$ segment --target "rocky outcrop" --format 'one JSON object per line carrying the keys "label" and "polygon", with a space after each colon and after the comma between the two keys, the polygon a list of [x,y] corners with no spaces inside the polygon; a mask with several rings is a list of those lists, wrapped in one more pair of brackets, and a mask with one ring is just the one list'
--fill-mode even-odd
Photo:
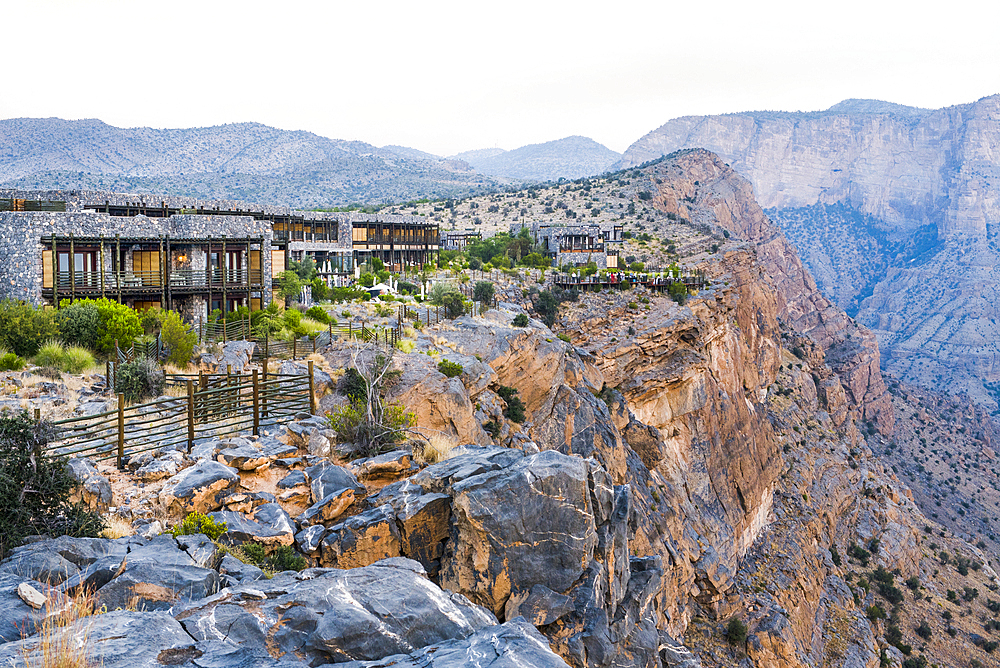
{"label": "rocky outcrop", "polygon": [[[623,165],[633,165],[688,147],[701,147],[714,152],[752,182],[758,201],[766,208],[799,212],[812,205],[838,205],[874,219],[870,223],[879,241],[862,229],[857,240],[859,252],[877,253],[873,245],[893,245],[858,299],[857,320],[877,334],[884,368],[907,382],[954,393],[970,393],[976,401],[997,404],[984,385],[1000,380],[1000,351],[995,342],[1000,336],[1000,276],[992,222],[1000,216],[1000,168],[995,157],[1000,138],[1000,96],[995,95],[970,103],[937,110],[916,109],[872,101],[847,101],[822,112],[798,113],[765,112],[674,119],[641,139],[626,152]],[[819,262],[841,253],[844,237],[855,232],[847,230],[832,233],[826,247],[802,250]],[[798,243],[816,243],[817,237],[806,234],[794,240]],[[832,295],[851,286],[828,286]],[[849,273],[838,273],[840,280],[853,280]]]}
{"label": "rocky outcrop", "polygon": [[778,316],[797,331],[808,335],[826,351],[827,361],[840,378],[860,419],[875,423],[883,433],[891,434],[894,421],[891,406],[881,374],[878,342],[871,332],[856,324],[819,292],[813,279],[779,228],[769,221],[753,197],[752,186],[715,156],[705,151],[686,151],[653,168],[657,191],[653,199],[656,205],[669,213],[700,222],[717,225],[754,245],[759,263],[776,289]]}

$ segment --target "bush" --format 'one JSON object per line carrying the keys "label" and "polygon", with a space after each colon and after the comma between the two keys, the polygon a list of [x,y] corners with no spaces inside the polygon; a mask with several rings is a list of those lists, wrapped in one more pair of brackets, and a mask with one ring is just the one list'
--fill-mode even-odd
{"label": "bush", "polygon": [[493,439],[499,437],[501,430],[501,426],[494,420],[490,420],[485,423],[482,426],[485,431],[490,434]]}
{"label": "bush", "polygon": [[878,604],[874,604],[866,609],[866,614],[869,620],[874,621],[872,622],[882,619],[886,619],[887,617],[885,610]]}
{"label": "bush", "polygon": [[481,270],[483,266],[482,261],[476,257],[472,257],[469,261],[469,268],[473,270]]}
{"label": "bush", "polygon": [[529,320],[526,314],[521,314],[516,315],[512,321],[512,325],[515,327],[525,327],[529,324]]}
{"label": "bush", "polygon": [[534,305],[534,309],[538,313],[545,324],[551,328],[554,324],[558,311],[559,301],[552,291],[544,290],[538,293],[538,298]]}
{"label": "bush", "polygon": [[163,319],[160,333],[164,345],[169,351],[168,362],[184,369],[191,361],[195,347],[198,341],[198,334],[185,323],[181,319],[180,315],[172,311],[167,311]]}
{"label": "bush", "polygon": [[848,555],[860,562],[862,566],[867,566],[871,556],[869,552],[856,544],[852,544],[848,550]]}
{"label": "bush", "polygon": [[571,337],[569,335],[562,333],[561,333],[557,335],[557,338],[567,343],[572,343]]}
{"label": "bush", "polygon": [[729,622],[726,628],[725,635],[726,640],[731,644],[736,645],[741,645],[746,642],[748,634],[748,630],[745,624],[739,618],[732,618]]}
{"label": "bush", "polygon": [[[102,323],[100,311],[94,302],[88,300],[74,302],[58,311],[58,320],[61,337],[67,344],[75,344],[93,350],[97,350],[100,342]],[[141,324],[145,327],[147,315],[152,316],[154,311],[150,310],[143,318]]]}
{"label": "bush", "polygon": [[36,308],[31,305],[7,298],[0,302],[0,345],[21,357],[30,357],[36,354],[43,342],[60,334],[55,310],[50,309]]}
{"label": "bush", "polygon": [[228,529],[228,524],[224,521],[218,523],[211,517],[201,513],[193,512],[187,515],[182,522],[176,525],[170,532],[174,537],[185,535],[205,534],[211,541],[217,541]]}
{"label": "bush", "polygon": [[155,361],[144,358],[139,358],[133,361],[123,363],[118,366],[115,376],[116,376],[115,392],[124,395],[126,402],[133,404],[148,398],[152,398],[162,394],[165,380],[163,371]]}
{"label": "bush", "polygon": [[933,633],[931,628],[928,624],[926,620],[922,620],[919,625],[914,629],[918,636],[919,636],[925,640],[928,640],[932,637]]}
{"label": "bush", "polygon": [[448,378],[453,378],[459,376],[463,371],[462,365],[442,358],[438,365],[438,370]]}
{"label": "bush", "polygon": [[473,291],[473,300],[488,304],[492,303],[495,295],[495,289],[493,283],[486,281],[480,281],[475,284]]}
{"label": "bush", "polygon": [[311,281],[311,290],[312,298],[317,301],[326,301],[329,297],[330,289],[324,281],[321,278],[317,277]]}
{"label": "bush", "polygon": [[507,405],[503,412],[504,416],[516,423],[523,423],[525,419],[525,406],[523,402],[517,395],[517,391],[515,388],[501,385],[497,390],[497,394],[504,400]]}
{"label": "bush", "polygon": [[673,301],[682,306],[686,303],[688,296],[688,292],[687,288],[683,283],[673,282],[668,287],[668,294]]}
{"label": "bush", "polygon": [[466,309],[464,297],[458,292],[449,292],[442,297],[442,304],[446,311],[447,317],[451,318],[455,318],[464,314]]}
{"label": "bush", "polygon": [[5,352],[0,358],[0,371],[17,371],[22,369],[25,364],[24,360],[13,352]]}
{"label": "bush", "polygon": [[326,310],[318,306],[312,306],[305,313],[306,317],[310,318],[325,325],[330,324],[330,317],[326,311]]}
{"label": "bush", "polygon": [[831,558],[833,562],[836,566],[842,566],[842,559],[840,554],[835,545],[833,545],[830,549],[831,554]]}
{"label": "bush", "polygon": [[70,474],[64,458],[51,456],[45,452],[45,446],[54,435],[51,426],[44,422],[36,423],[26,411],[17,415],[0,417],[0,558],[11,548],[18,546],[25,536],[39,534],[97,537],[105,526],[100,514],[89,511],[83,504],[69,504],[69,497],[77,484]]}

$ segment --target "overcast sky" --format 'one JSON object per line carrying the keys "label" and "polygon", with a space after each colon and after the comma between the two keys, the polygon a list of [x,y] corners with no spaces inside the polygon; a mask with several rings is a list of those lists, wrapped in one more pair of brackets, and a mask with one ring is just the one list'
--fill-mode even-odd
{"label": "overcast sky", "polygon": [[955,1],[939,4],[845,0],[837,3],[670,0],[453,2],[275,1],[3,0],[5,27],[0,44],[4,72],[0,118],[28,117],[97,118],[115,126],[188,127],[250,121],[337,138],[408,146],[441,155],[494,146],[509,149],[579,133],[620,152],[645,133],[678,116],[764,109],[817,110],[849,97],[876,99],[933,108],[963,103],[1000,92],[1000,3]]}

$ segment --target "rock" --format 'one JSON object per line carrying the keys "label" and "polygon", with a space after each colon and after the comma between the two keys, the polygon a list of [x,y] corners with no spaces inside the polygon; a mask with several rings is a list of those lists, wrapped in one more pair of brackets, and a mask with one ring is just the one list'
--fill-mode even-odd
{"label": "rock", "polygon": [[390,391],[389,399],[401,403],[416,414],[418,425],[434,433],[440,433],[456,442],[486,445],[493,441],[474,417],[474,406],[464,385],[460,378],[448,378],[437,371],[435,363],[420,355],[411,355],[402,361],[402,376]]}
{"label": "rock", "polygon": [[421,487],[425,492],[450,493],[453,485],[473,476],[488,472],[508,468],[524,456],[520,451],[494,447],[466,447],[459,451],[452,457],[442,462],[430,466],[411,478],[412,483]]}
{"label": "rock", "polygon": [[231,511],[218,511],[209,514],[216,522],[226,521],[228,529],[224,535],[230,540],[238,543],[253,542],[258,542],[268,546],[291,545],[294,541],[294,532],[280,530],[254,520],[246,518],[243,514]]}
{"label": "rock", "polygon": [[269,464],[269,457],[251,446],[247,445],[241,447],[225,449],[221,450],[216,456],[218,462],[241,471],[255,471]]}
{"label": "rock", "polygon": [[254,519],[258,522],[269,527],[276,532],[292,535],[296,532],[295,524],[288,513],[276,502],[272,501],[256,508],[254,515]]}
{"label": "rock", "polygon": [[177,539],[169,534],[161,534],[144,543],[132,546],[125,557],[128,564],[134,564],[142,562],[158,564],[182,566],[197,565],[195,558],[181,547]]}
{"label": "rock", "polygon": [[149,560],[142,560],[127,565],[123,573],[98,590],[95,596],[97,604],[110,610],[132,607],[141,610],[168,610],[178,603],[197,600],[215,593],[221,588],[220,576],[215,570],[196,566],[157,562]]}
{"label": "rock", "polygon": [[[334,390],[336,384],[333,380],[331,375],[314,364],[313,378],[314,384],[314,388],[317,398]],[[283,374],[298,375],[308,375],[308,365],[302,362],[286,361],[281,364],[279,368],[279,373]]]}
{"label": "rock", "polygon": [[301,485],[308,485],[307,481],[303,471],[293,471],[277,482],[277,489],[282,490],[289,489]]}
{"label": "rock", "polygon": [[163,527],[159,520],[139,519],[132,524],[137,536],[141,537],[148,540],[153,538],[163,533]]}
{"label": "rock", "polygon": [[322,538],[327,534],[327,528],[323,525],[317,524],[306,527],[295,536],[296,544],[300,552],[309,555],[315,555],[320,550]]}
{"label": "rock", "polygon": [[379,661],[357,661],[340,664],[345,668],[463,668],[474,664],[478,668],[499,668],[509,666],[522,666],[534,668],[568,668],[567,663],[550,649],[546,640],[532,625],[519,618],[502,624],[485,628],[465,638],[427,646],[408,655],[393,656]]}
{"label": "rock", "polygon": [[661,661],[664,668],[701,668],[701,663],[700,659],[681,643],[676,641],[670,636],[664,632],[660,632],[659,646],[660,650],[659,652]]}
{"label": "rock", "polygon": [[558,592],[565,591],[580,578],[597,545],[597,535],[590,500],[588,463],[583,459],[546,451],[520,459],[508,468],[472,476],[453,486],[453,510],[456,536],[451,553],[443,558],[440,578],[443,587],[462,593],[500,615],[512,591],[529,590],[538,583]]}
{"label": "rock", "polygon": [[298,448],[306,448],[309,438],[314,433],[322,434],[329,426],[328,422],[323,418],[313,416],[307,418],[291,422],[286,425],[289,444]]}
{"label": "rock", "polygon": [[393,479],[410,472],[412,460],[410,452],[403,450],[398,450],[367,459],[360,465],[359,478],[363,480]]}
{"label": "rock", "polygon": [[264,437],[256,444],[262,454],[273,460],[289,457],[294,457],[298,452],[298,448],[294,446],[283,443],[273,437]]}
{"label": "rock", "polygon": [[125,557],[119,556],[107,556],[99,559],[86,567],[75,575],[68,578],[58,586],[59,590],[71,595],[76,595],[82,592],[93,592],[107,584],[123,570]]}
{"label": "rock", "polygon": [[318,430],[313,430],[309,435],[306,447],[307,452],[312,455],[327,457],[331,456],[331,443],[329,439]]}
{"label": "rock", "polygon": [[159,494],[160,502],[172,512],[184,515],[191,512],[209,512],[221,507],[221,498],[238,487],[240,478],[236,470],[220,463],[207,460],[203,460],[169,479]]}
{"label": "rock", "polygon": [[332,493],[346,488],[358,493],[363,493],[365,488],[350,471],[342,467],[327,463],[305,469],[306,476],[310,481],[313,502],[315,503],[325,498]]}
{"label": "rock", "polygon": [[321,564],[346,569],[367,566],[383,559],[400,556],[401,552],[400,537],[391,505],[384,505],[367,512],[352,517],[330,528],[323,537],[321,547]]}
{"label": "rock", "polygon": [[505,605],[505,618],[510,619],[521,616],[525,618],[536,627],[551,624],[576,608],[571,597],[557,593],[545,586],[540,584],[534,586],[529,590],[512,594]]}
{"label": "rock", "polygon": [[79,573],[79,568],[56,552],[47,549],[37,550],[26,550],[22,548],[16,551],[0,565],[0,572],[7,573],[29,579],[56,585]]}
{"label": "rock", "polygon": [[203,534],[177,536],[176,541],[179,547],[190,556],[195,565],[205,568],[214,568],[218,559],[218,549],[213,541]]}
{"label": "rock", "polygon": [[299,524],[305,527],[314,524],[328,522],[337,518],[345,512],[355,501],[354,490],[345,488],[333,492],[314,504],[296,518]]}
{"label": "rock", "polygon": [[137,479],[146,482],[150,482],[155,481],[175,475],[178,472],[180,463],[176,458],[172,458],[154,459],[139,467],[134,474]]}
{"label": "rock", "polygon": [[[418,563],[404,559],[390,559],[366,567],[347,570],[311,569],[293,576],[279,575],[272,580],[237,586],[212,598],[187,607],[181,616],[184,627],[198,641],[234,637],[233,643],[253,644],[265,637],[276,651],[297,656],[313,665],[354,660],[378,660],[435,644],[468,637],[477,631],[496,624],[495,618],[463,597],[445,592],[426,579]],[[253,612],[231,603],[254,589],[261,588],[268,598],[255,601]]]}
{"label": "rock", "polygon": [[430,493],[404,497],[396,512],[397,522],[400,532],[402,554],[421,563],[431,577],[436,577],[440,568],[440,560],[444,551],[444,541],[449,537],[449,523],[451,512],[451,498],[444,494]]}
{"label": "rock", "polygon": [[48,601],[48,597],[26,581],[18,585],[16,590],[19,598],[33,609],[38,610],[45,606]]}
{"label": "rock", "polygon": [[[87,637],[87,646],[94,654],[85,657],[92,665],[99,665],[103,668],[136,668],[140,666],[160,666],[157,658],[164,649],[191,644],[191,638],[174,618],[163,612],[138,612],[122,610],[112,610],[106,613],[82,618],[63,628],[56,628],[51,639],[52,646],[69,646],[73,639]],[[0,664],[14,668],[41,664],[41,653],[38,636],[0,645]],[[30,665],[25,660],[25,654],[30,658]]]}
{"label": "rock", "polygon": [[232,373],[241,373],[246,369],[250,362],[256,346],[255,342],[237,340],[222,344],[222,352],[215,365],[216,373],[227,373],[227,367],[231,367]]}
{"label": "rock", "polygon": [[[50,593],[44,584],[7,573],[0,573],[0,643],[7,643],[18,640],[26,634],[32,634],[51,611],[44,607],[36,608],[26,603],[19,594],[19,590],[22,584],[26,584],[36,591]],[[0,652],[6,646],[0,644]]]}
{"label": "rock", "polygon": [[67,470],[78,486],[70,496],[70,502],[82,502],[93,510],[106,511],[113,499],[112,489],[107,479],[99,473],[96,467],[89,460],[81,458],[69,458],[66,464]]}
{"label": "rock", "polygon": [[258,580],[263,577],[263,571],[259,568],[250,564],[246,564],[229,554],[225,554],[220,562],[219,567],[220,574],[229,576],[235,580],[237,584],[242,584]]}

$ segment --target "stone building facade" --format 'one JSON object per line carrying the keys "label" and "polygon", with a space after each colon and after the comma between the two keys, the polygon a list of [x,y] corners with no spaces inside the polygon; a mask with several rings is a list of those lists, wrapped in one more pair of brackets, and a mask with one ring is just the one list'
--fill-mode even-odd
{"label": "stone building facade", "polygon": [[554,266],[583,266],[593,261],[599,269],[619,269],[619,255],[624,242],[623,226],[612,223],[570,224],[547,222],[519,222],[511,225],[511,235],[517,235],[523,228],[527,228],[536,245],[540,245],[547,257],[552,258]]}

